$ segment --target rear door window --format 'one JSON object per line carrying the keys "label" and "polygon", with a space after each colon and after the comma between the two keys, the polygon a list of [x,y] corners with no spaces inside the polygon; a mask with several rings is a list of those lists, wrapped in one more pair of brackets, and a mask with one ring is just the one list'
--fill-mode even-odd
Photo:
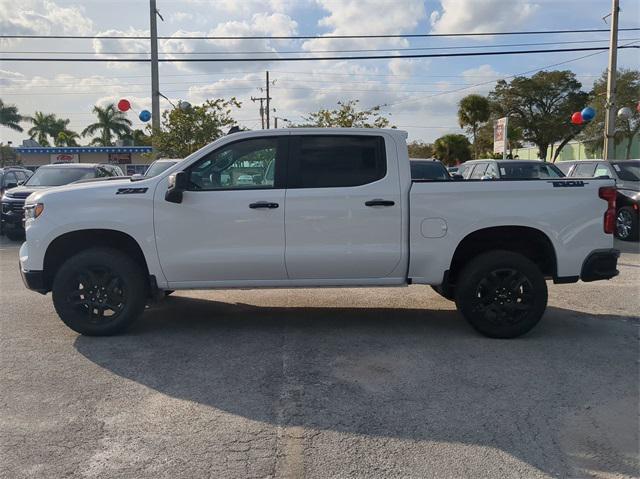
{"label": "rear door window", "polygon": [[288,188],[316,188],[351,187],[364,185],[380,180],[386,176],[386,159],[384,139],[379,136],[357,135],[302,135],[291,137],[291,158],[288,171]]}
{"label": "rear door window", "polygon": [[595,177],[606,177],[613,178],[614,176],[609,168],[606,164],[602,163],[598,163],[594,174]]}
{"label": "rear door window", "polygon": [[593,177],[595,170],[595,163],[578,163],[575,167],[571,176],[574,177]]}
{"label": "rear door window", "polygon": [[475,165],[475,167],[469,178],[470,179],[481,179],[484,175],[485,172],[487,168],[487,164],[485,163],[480,163]]}

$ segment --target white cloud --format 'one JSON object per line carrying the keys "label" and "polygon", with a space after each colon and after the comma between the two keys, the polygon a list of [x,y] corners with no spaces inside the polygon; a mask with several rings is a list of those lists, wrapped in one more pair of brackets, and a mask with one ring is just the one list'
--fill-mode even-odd
{"label": "white cloud", "polygon": [[56,34],[87,34],[93,31],[93,21],[86,17],[81,7],[63,7],[50,0],[21,0],[19,8],[15,0],[0,0],[0,30],[5,34],[37,34],[41,35]]}
{"label": "white cloud", "polygon": [[[317,4],[329,13],[319,20],[318,25],[329,29],[326,35],[379,34],[394,34],[412,31],[422,19],[426,18],[426,12],[423,0],[404,0],[400,6],[396,0],[317,0]],[[307,50],[334,48],[364,47],[373,48],[380,47],[385,45],[393,47],[408,46],[407,40],[399,39],[313,39],[303,43],[303,47]]]}
{"label": "white cloud", "polygon": [[510,30],[528,20],[539,7],[536,3],[525,0],[440,0],[441,10],[431,12],[430,19],[434,33],[474,33]]}

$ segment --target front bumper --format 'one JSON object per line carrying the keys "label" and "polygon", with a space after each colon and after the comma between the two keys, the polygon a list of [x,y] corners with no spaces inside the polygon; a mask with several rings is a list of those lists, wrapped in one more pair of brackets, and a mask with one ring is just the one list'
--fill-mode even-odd
{"label": "front bumper", "polygon": [[48,292],[46,285],[43,271],[25,271],[20,265],[19,267],[20,271],[23,282],[28,289],[44,294]]}
{"label": "front bumper", "polygon": [[590,282],[594,281],[611,279],[619,274],[617,267],[617,261],[621,251],[614,249],[594,250],[586,259],[583,264],[581,272],[580,279],[585,282]]}
{"label": "front bumper", "polygon": [[18,201],[8,201],[4,198],[1,205],[0,221],[4,230],[15,230],[24,231],[23,218],[24,220],[24,200]]}

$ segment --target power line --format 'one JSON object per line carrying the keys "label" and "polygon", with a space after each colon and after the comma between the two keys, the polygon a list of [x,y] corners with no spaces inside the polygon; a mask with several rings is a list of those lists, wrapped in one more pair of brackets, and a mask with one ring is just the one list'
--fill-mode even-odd
{"label": "power line", "polygon": [[[426,99],[434,98],[435,97],[467,90],[473,88],[490,84],[496,82],[496,78],[488,81],[482,82],[464,87],[435,94],[424,97],[413,97],[384,105],[384,106],[389,107],[408,102],[420,101]],[[598,55],[609,49],[605,49],[607,50],[599,51],[571,59],[547,65],[533,69],[503,77],[502,80],[510,79],[519,76],[521,76],[540,71],[548,68],[552,68]],[[639,48],[636,46],[632,46],[632,43],[637,43],[637,41],[617,47],[620,48]]]}
{"label": "power line", "polygon": [[[195,36],[158,36],[157,39],[170,40],[295,40],[320,39],[362,39],[385,38],[413,38],[446,37],[498,36],[515,35],[535,35],[558,34],[597,33],[609,32],[609,29],[597,29],[586,29],[531,31],[486,32],[442,33],[416,34],[342,35],[301,35],[279,36],[217,36],[213,35]],[[0,38],[15,39],[105,39],[128,40],[149,40],[150,36],[94,35],[81,36],[77,35],[0,35]],[[622,31],[639,31],[639,27],[618,29]]]}
{"label": "power line", "polygon": [[[176,51],[162,51],[158,54],[171,55],[228,55],[251,54],[302,54],[325,53],[348,53],[371,52],[417,51],[464,49],[496,48],[509,47],[556,45],[580,44],[595,43],[607,43],[608,39],[600,40],[561,41],[547,42],[511,43],[506,44],[478,45],[443,46],[376,49],[347,49],[325,50],[283,50],[239,51],[235,52],[225,51],[192,52]],[[110,51],[106,52],[86,51],[73,51],[38,50],[34,51],[2,51],[0,54],[68,54],[79,55],[83,54],[104,55],[147,55],[151,52],[124,52]],[[638,40],[638,38],[620,39],[624,41]]]}
{"label": "power line", "polygon": [[[400,55],[370,55],[352,56],[302,57],[222,58],[195,58],[173,59],[161,58],[159,62],[169,63],[190,62],[204,63],[235,62],[273,62],[306,61],[335,61],[354,60],[420,58],[464,57],[516,55],[546,53],[559,53],[585,51],[606,51],[609,47],[586,47],[582,48],[526,50],[491,51],[487,52],[468,52]],[[8,57],[0,59],[2,61],[35,62],[103,62],[126,63],[149,63],[149,59],[98,58],[50,58]],[[631,48],[638,48],[638,46],[619,46],[618,49]]]}

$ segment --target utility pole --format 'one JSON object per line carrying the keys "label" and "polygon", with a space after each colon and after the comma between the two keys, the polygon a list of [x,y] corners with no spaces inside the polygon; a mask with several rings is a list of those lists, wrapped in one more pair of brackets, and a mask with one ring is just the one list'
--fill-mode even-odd
{"label": "utility pole", "polygon": [[157,32],[157,19],[156,15],[159,15],[156,6],[156,0],[150,0],[150,30],[151,52],[151,66],[152,100],[152,129],[154,132],[160,129],[160,101],[159,82],[158,59]]}
{"label": "utility pole", "polygon": [[251,99],[253,102],[260,101],[260,110],[261,122],[261,126],[264,131],[265,128],[265,123],[264,112],[265,114],[263,103],[266,98],[262,97],[253,97],[252,95]]}
{"label": "utility pole", "polygon": [[285,118],[274,116],[274,126],[276,130],[278,127],[278,120],[282,120],[286,122],[289,122],[289,120]]}
{"label": "utility pole", "polygon": [[615,133],[616,107],[616,93],[617,59],[618,27],[619,5],[619,0],[612,0],[612,5],[610,35],[609,58],[608,68],[607,93],[605,119],[605,132],[603,152],[605,161],[614,159],[615,153],[615,141],[614,137]]}
{"label": "utility pole", "polygon": [[267,129],[270,129],[270,104],[269,83],[269,71],[266,71],[266,119]]}

